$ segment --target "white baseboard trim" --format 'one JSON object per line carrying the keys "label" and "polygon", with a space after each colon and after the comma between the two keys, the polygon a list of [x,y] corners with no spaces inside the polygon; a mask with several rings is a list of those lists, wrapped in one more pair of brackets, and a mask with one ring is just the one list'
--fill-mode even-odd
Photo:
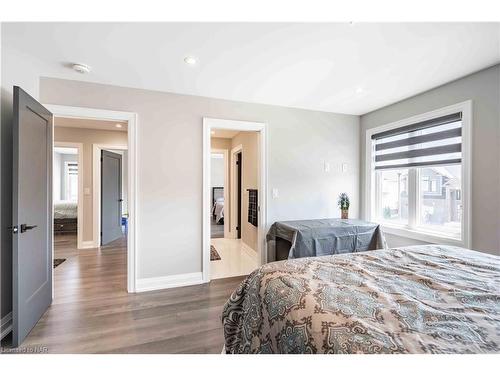
{"label": "white baseboard trim", "polygon": [[254,260],[257,261],[257,252],[254,250],[249,246],[242,241],[241,242],[241,249],[250,257]]}
{"label": "white baseboard trim", "polygon": [[79,249],[84,249],[95,248],[97,247],[93,240],[89,241],[82,241],[79,247]]}
{"label": "white baseboard trim", "polygon": [[1,318],[0,323],[0,340],[4,338],[5,336],[11,332],[12,328],[12,312],[9,312],[6,316]]}
{"label": "white baseboard trim", "polygon": [[198,272],[194,273],[190,273],[167,276],[159,277],[138,279],[136,285],[136,292],[142,292],[149,291],[172,288],[192,285],[196,285],[204,283],[202,272]]}

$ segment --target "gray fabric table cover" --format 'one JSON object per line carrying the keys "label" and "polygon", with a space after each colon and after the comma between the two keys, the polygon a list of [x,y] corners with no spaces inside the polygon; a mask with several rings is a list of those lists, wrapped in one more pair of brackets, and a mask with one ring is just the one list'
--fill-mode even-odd
{"label": "gray fabric table cover", "polygon": [[268,250],[270,257],[270,261],[275,260],[276,252],[276,241],[277,237],[287,240],[292,243],[289,254],[288,259],[348,253],[379,249],[388,249],[386,241],[379,224],[364,221],[355,219],[318,219],[314,220],[281,221],[273,223],[266,237],[268,245]]}

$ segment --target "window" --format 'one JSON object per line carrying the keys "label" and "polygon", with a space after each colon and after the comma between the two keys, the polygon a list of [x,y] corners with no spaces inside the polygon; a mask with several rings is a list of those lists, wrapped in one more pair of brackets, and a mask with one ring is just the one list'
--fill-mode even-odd
{"label": "window", "polygon": [[371,144],[368,154],[370,162],[367,179],[369,190],[367,197],[369,219],[381,222],[388,232],[423,240],[433,241],[439,237],[446,242],[467,245],[468,239],[468,224],[467,203],[463,198],[467,197],[468,183],[467,162],[468,130],[470,106],[465,103],[411,119],[392,124],[367,132],[368,140]]}
{"label": "window", "polygon": [[78,162],[65,162],[65,168],[64,172],[65,176],[64,195],[65,200],[68,200],[74,202],[78,200]]}
{"label": "window", "polygon": [[379,204],[377,211],[380,217],[385,221],[402,224],[408,224],[408,169],[396,169],[394,170],[386,170],[380,171],[377,175],[378,184]]}

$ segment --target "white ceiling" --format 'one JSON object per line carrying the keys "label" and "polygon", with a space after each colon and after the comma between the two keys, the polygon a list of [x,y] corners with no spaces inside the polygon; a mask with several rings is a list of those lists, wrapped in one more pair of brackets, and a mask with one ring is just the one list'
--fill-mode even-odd
{"label": "white ceiling", "polygon": [[[74,118],[56,117],[54,121],[54,126],[59,127],[80,128],[101,130],[116,131],[122,131],[127,132],[128,128],[128,123],[123,121],[110,121],[104,120],[82,119]],[[119,128],[116,126],[118,125],[122,126]]]}
{"label": "white ceiling", "polygon": [[54,152],[57,153],[61,154],[74,155],[78,154],[78,150],[77,148],[63,147],[54,147]]}
{"label": "white ceiling", "polygon": [[[2,38],[9,50],[31,61],[41,75],[156,90],[351,114],[362,114],[424,91],[489,66],[500,62],[500,23],[332,23],[303,23],[299,24],[253,23],[45,23],[27,24],[3,24]],[[81,75],[68,68],[68,64],[74,62],[86,63],[94,69],[89,75]],[[183,60],[186,55],[195,56],[199,62],[194,66],[187,66]]]}
{"label": "white ceiling", "polygon": [[212,132],[211,137],[216,138],[226,138],[231,139],[237,135],[240,131],[236,130],[220,129],[213,129]]}

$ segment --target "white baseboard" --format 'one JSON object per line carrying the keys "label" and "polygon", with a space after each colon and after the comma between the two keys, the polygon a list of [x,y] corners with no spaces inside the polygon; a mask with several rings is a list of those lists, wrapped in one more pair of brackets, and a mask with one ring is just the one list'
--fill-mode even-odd
{"label": "white baseboard", "polygon": [[190,273],[175,275],[160,277],[138,279],[136,285],[136,292],[142,292],[163,289],[179,287],[192,285],[196,285],[204,283],[203,278],[202,272],[197,272],[195,273]]}
{"label": "white baseboard", "polygon": [[241,249],[250,257],[254,260],[257,261],[258,259],[257,252],[254,250],[249,246],[242,241],[241,242]]}
{"label": "white baseboard", "polygon": [[84,249],[95,248],[97,247],[94,241],[92,240],[90,241],[82,241],[80,244],[79,249]]}
{"label": "white baseboard", "polygon": [[12,312],[9,312],[6,316],[1,318],[0,323],[0,340],[4,338],[5,336],[11,332],[12,328]]}

